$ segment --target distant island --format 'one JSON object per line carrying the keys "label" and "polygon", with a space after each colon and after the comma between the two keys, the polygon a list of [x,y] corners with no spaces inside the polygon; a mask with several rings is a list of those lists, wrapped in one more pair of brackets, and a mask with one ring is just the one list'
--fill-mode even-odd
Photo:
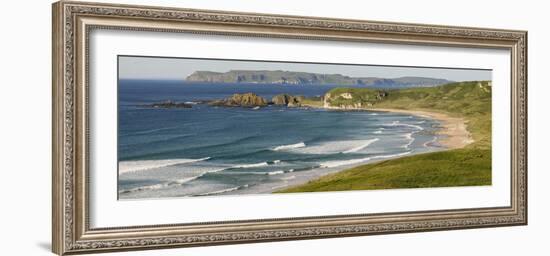
{"label": "distant island", "polygon": [[339,74],[325,74],[302,72],[258,70],[232,70],[227,72],[197,71],[188,76],[185,80],[189,82],[228,83],[247,83],[272,84],[318,85],[327,84],[350,85],[361,85],[380,88],[399,88],[422,87],[432,87],[454,82],[449,80],[443,79],[424,77],[415,77],[411,76],[396,78],[362,77],[352,77]]}

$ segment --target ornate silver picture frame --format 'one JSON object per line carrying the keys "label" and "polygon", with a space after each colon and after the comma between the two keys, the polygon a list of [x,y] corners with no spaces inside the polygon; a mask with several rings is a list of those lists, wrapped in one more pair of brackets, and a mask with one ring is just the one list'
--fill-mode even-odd
{"label": "ornate silver picture frame", "polygon": [[[382,234],[523,225],[527,225],[527,31],[475,28],[306,17],[139,6],[87,3],[83,2],[62,1],[53,4],[53,107],[53,156],[52,169],[53,219],[52,250],[59,255],[81,253],[243,243]],[[502,49],[510,52],[510,99],[504,99],[510,102],[510,163],[509,206],[495,205],[490,207],[370,213],[341,215],[325,215],[239,220],[105,227],[96,228],[89,225],[93,206],[90,193],[90,122],[90,97],[102,97],[90,92],[90,33],[99,30],[158,32],[160,37],[163,33],[186,33],[200,35],[218,35],[270,39],[295,39],[312,41],[371,43],[485,49]]]}

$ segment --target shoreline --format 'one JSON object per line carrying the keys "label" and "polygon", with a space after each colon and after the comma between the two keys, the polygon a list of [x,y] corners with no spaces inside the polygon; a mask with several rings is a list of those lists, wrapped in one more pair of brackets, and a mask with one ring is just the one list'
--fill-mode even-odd
{"label": "shoreline", "polygon": [[458,117],[452,117],[443,113],[424,110],[411,110],[388,108],[362,108],[352,107],[346,108],[327,106],[315,106],[317,105],[304,104],[303,106],[311,108],[323,109],[341,111],[364,111],[385,112],[407,114],[430,118],[441,122],[442,128],[436,133],[439,135],[444,135],[439,137],[438,142],[446,148],[447,150],[452,149],[462,148],[475,142],[471,134],[467,129],[467,122],[464,118]]}
{"label": "shoreline", "polygon": [[[406,114],[433,119],[441,123],[441,128],[436,131],[437,141],[443,147],[441,151],[446,151],[454,149],[462,148],[474,142],[471,134],[467,129],[466,119],[459,117],[452,117],[444,113],[421,110],[410,110],[386,108],[346,108],[306,105],[301,105],[304,107],[340,111],[358,111],[385,112]],[[410,156],[416,154],[408,154],[406,155],[374,160],[363,163],[357,163],[339,167],[325,168],[317,168],[311,171],[312,175],[307,178],[300,179],[293,182],[289,182],[285,185],[274,188],[259,191],[260,195],[270,190],[271,194],[280,192],[287,189],[304,185],[312,181],[318,180],[324,177],[343,172],[361,166],[388,160],[398,159],[404,157]],[[241,191],[234,191],[223,195],[229,195],[248,194]],[[321,170],[324,170],[319,173],[313,174]]]}
{"label": "shoreline", "polygon": [[475,142],[471,134],[467,129],[466,119],[458,117],[452,117],[447,115],[443,113],[427,111],[423,110],[408,110],[384,108],[374,108],[370,109],[364,109],[366,110],[383,112],[398,113],[408,114],[417,116],[426,117],[440,121],[443,129],[438,130],[436,134],[441,135],[445,137],[439,137],[438,142],[442,145],[448,149],[453,149],[462,148],[474,142]]}
{"label": "shoreline", "polygon": [[[474,142],[475,142],[467,128],[466,119],[459,117],[452,117],[443,113],[420,110],[409,110],[386,108],[344,108],[320,106],[307,106],[309,107],[323,109],[345,111],[361,111],[384,112],[407,114],[434,119],[440,122],[442,127],[436,133],[438,143],[445,147],[443,151],[462,148]],[[362,163],[351,165],[339,170],[335,170],[321,175],[316,178],[297,184],[291,184],[273,191],[270,193],[279,193],[289,188],[302,186],[312,181],[317,180],[330,175],[344,172],[363,165],[367,165],[385,160],[397,159],[405,156],[403,156],[393,158],[377,160],[366,163]]]}

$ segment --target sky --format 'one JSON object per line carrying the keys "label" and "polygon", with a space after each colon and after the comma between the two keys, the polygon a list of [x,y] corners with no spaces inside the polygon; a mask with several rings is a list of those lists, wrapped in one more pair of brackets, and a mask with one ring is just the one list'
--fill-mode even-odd
{"label": "sky", "polygon": [[232,70],[277,70],[307,72],[323,74],[339,74],[354,77],[365,77],[396,78],[406,76],[413,76],[445,79],[455,81],[491,80],[491,70],[438,68],[385,66],[333,64],[299,63],[287,62],[277,62],[234,60],[201,59],[179,58],[142,57],[128,56],[119,56],[119,79],[126,79],[176,80],[183,80],[195,71],[203,71],[226,72]]}

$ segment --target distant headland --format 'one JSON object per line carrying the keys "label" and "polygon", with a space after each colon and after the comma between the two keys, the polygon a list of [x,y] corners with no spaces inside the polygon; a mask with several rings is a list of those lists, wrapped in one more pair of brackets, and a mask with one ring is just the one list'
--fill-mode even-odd
{"label": "distant headland", "polygon": [[227,72],[197,71],[186,77],[185,81],[190,82],[227,83],[248,83],[271,84],[317,85],[327,84],[350,85],[360,85],[383,88],[429,87],[442,85],[453,82],[449,80],[436,78],[422,77],[415,77],[411,76],[395,78],[363,77],[352,77],[339,74],[325,74],[302,72],[283,71],[279,70],[272,71],[268,70],[232,70]]}

